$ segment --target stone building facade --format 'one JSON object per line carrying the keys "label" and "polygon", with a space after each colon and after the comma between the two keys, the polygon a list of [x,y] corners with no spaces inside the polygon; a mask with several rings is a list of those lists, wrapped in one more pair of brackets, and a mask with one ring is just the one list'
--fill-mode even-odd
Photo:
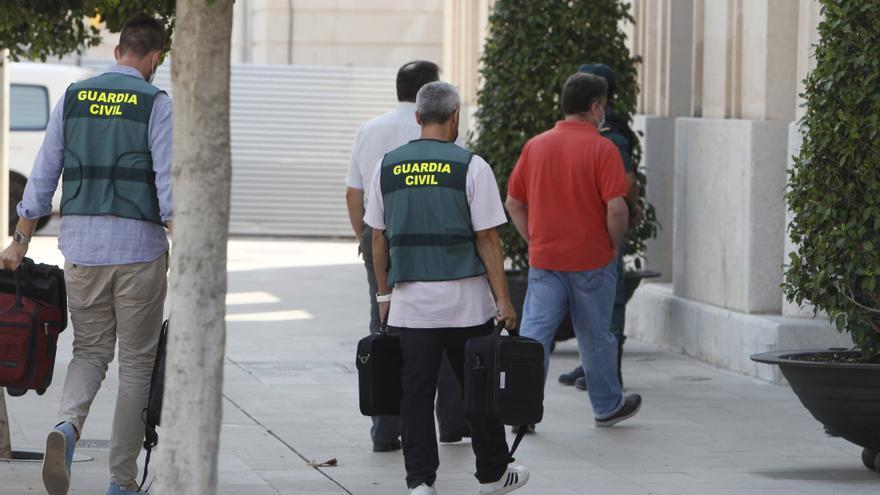
{"label": "stone building facade", "polygon": [[[784,194],[790,157],[797,152],[800,137],[794,122],[803,114],[798,96],[804,78],[814,63],[810,46],[816,42],[820,10],[817,0],[631,0],[635,24],[625,25],[632,51],[644,59],[639,71],[640,97],[635,127],[643,132],[644,170],[648,177],[648,198],[657,208],[662,228],[659,238],[648,243],[647,265],[665,274],[658,282],[643,285],[629,305],[627,333],[686,353],[723,368],[774,381],[782,379],[775,368],[751,363],[749,355],[767,350],[852,345],[847,337],[839,335],[825,320],[812,318],[812,311],[785,303],[781,288],[784,262],[792,248],[787,241]],[[447,0],[446,59],[454,82],[464,89],[466,103],[474,104],[479,43],[470,41],[485,35],[487,13],[492,0]]]}
{"label": "stone building facade", "polygon": [[442,57],[444,33],[444,0],[241,0],[235,3],[232,42],[233,63],[288,64],[396,68],[404,62],[415,58],[439,61]]}
{"label": "stone building facade", "polygon": [[[380,68],[397,68],[404,62],[415,59],[442,61],[444,41],[444,0],[239,0],[235,2],[231,51],[233,63],[282,64]],[[88,49],[85,55],[89,59],[112,60],[114,47],[118,44],[118,35],[105,30],[102,35],[104,42],[99,46]]]}

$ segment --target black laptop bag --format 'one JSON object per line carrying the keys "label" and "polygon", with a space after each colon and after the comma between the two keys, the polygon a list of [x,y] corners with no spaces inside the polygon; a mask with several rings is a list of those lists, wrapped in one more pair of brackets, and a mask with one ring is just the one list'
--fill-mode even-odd
{"label": "black laptop bag", "polygon": [[359,382],[359,401],[361,413],[366,416],[399,415],[402,391],[401,383],[402,354],[399,335],[388,334],[387,327],[383,325],[379,333],[373,334],[360,340],[357,347],[356,364]]}
{"label": "black laptop bag", "polygon": [[[497,419],[503,424],[522,427],[539,423],[543,417],[544,379],[544,347],[534,339],[522,337],[515,333],[501,335],[504,323],[500,323],[492,334],[467,340],[465,352],[465,396],[467,417],[481,417]],[[521,439],[520,434],[511,452],[515,449]]]}

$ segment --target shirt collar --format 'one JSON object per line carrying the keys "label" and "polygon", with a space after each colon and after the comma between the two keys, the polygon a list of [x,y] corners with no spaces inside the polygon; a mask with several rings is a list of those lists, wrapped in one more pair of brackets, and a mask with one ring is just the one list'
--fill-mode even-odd
{"label": "shirt collar", "polygon": [[396,108],[397,111],[415,112],[416,110],[416,105],[414,102],[410,102],[402,101],[403,102],[399,102]]}
{"label": "shirt collar", "polygon": [[109,66],[105,73],[118,73],[142,79],[144,79],[142,74],[138,70],[133,67],[125,65],[114,64]]}
{"label": "shirt collar", "polygon": [[562,130],[567,130],[586,131],[595,133],[599,132],[595,125],[587,122],[575,121],[570,121],[562,120],[557,122],[555,128]]}

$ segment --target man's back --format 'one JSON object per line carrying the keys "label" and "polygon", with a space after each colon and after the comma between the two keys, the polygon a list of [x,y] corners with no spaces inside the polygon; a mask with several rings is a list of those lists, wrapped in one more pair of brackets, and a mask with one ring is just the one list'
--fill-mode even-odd
{"label": "man's back", "polygon": [[418,138],[420,134],[420,128],[415,117],[415,103],[401,102],[397,107],[390,111],[367,121],[359,129],[356,135],[352,153],[352,160],[347,179],[347,186],[363,190],[368,198],[370,183],[376,166],[386,153],[410,141]]}
{"label": "man's back", "polygon": [[607,201],[626,194],[627,186],[620,156],[613,143],[601,136],[594,125],[585,122],[561,121],[552,129],[532,139],[526,144],[509,182],[509,195],[527,205],[529,210],[528,224],[530,265],[539,268],[562,271],[579,271],[596,269],[608,264],[616,257],[606,227]]}

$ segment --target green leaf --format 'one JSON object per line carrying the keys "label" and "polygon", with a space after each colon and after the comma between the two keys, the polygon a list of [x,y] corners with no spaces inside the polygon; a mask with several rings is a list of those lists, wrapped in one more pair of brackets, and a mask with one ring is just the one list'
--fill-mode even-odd
{"label": "green leaf", "polygon": [[880,256],[876,245],[880,238],[880,167],[876,164],[880,148],[880,94],[877,90],[877,82],[880,78],[880,29],[880,3],[875,0],[820,0],[824,16],[818,26],[819,40],[815,47],[815,69],[806,77],[803,95],[806,102],[806,114],[799,123],[804,133],[803,143],[789,174],[788,192],[785,197],[792,215],[788,234],[796,246],[796,251],[785,271],[784,293],[788,299],[805,299],[812,303],[817,311],[826,311],[838,329],[848,331],[866,355],[880,355],[880,296],[877,291]]}

